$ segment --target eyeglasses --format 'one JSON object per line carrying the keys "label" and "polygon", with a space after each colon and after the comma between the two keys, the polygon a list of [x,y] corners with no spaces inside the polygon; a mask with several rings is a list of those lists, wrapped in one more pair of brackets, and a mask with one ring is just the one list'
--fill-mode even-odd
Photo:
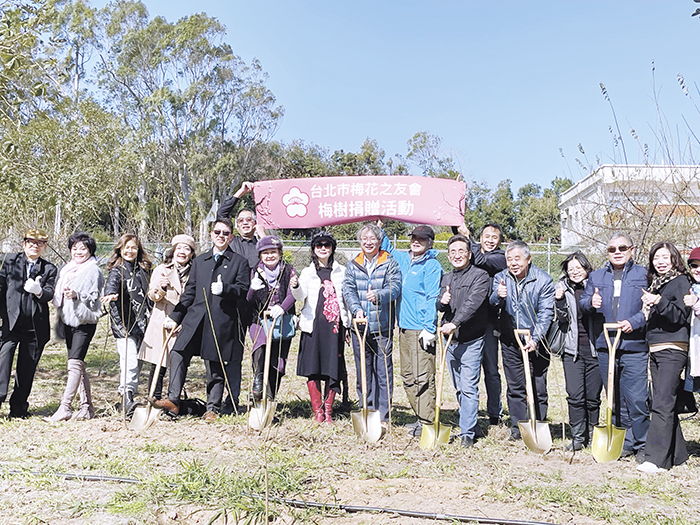
{"label": "eyeglasses", "polygon": [[456,250],[454,251],[450,251],[448,252],[448,256],[462,256],[468,254],[466,253],[470,253],[466,250]]}
{"label": "eyeglasses", "polygon": [[238,223],[254,223],[255,221],[255,219],[251,217],[240,217],[235,221]]}
{"label": "eyeglasses", "polygon": [[318,242],[315,247],[318,248],[331,248],[332,246],[333,245],[329,242]]}
{"label": "eyeglasses", "polygon": [[38,247],[40,247],[45,245],[48,243],[45,241],[33,239],[24,239],[25,243],[34,245]]}
{"label": "eyeglasses", "polygon": [[213,230],[212,233],[216,236],[220,236],[220,235],[224,236],[228,236],[231,235],[231,231],[221,230]]}
{"label": "eyeglasses", "polygon": [[616,247],[614,246],[609,246],[607,250],[609,252],[608,253],[612,254],[618,251],[622,253],[623,253],[633,248],[633,246],[621,245]]}
{"label": "eyeglasses", "polygon": [[691,269],[696,269],[700,267],[700,263],[694,262],[688,264]]}

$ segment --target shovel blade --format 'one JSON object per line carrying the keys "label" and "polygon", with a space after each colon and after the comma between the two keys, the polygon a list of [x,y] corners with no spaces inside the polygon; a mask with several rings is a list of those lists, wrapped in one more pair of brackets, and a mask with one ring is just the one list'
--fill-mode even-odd
{"label": "shovel blade", "polygon": [[367,442],[372,443],[378,442],[381,438],[382,434],[381,419],[380,413],[377,410],[367,410],[351,411],[351,418],[354,430],[356,434]]}
{"label": "shovel blade", "polygon": [[595,426],[591,446],[592,454],[595,460],[600,463],[615,461],[620,457],[623,447],[626,430],[612,425],[608,426]]}
{"label": "shovel blade", "polygon": [[421,449],[431,449],[440,444],[448,444],[451,432],[451,427],[449,426],[439,424],[435,425],[423,425],[419,445]]}
{"label": "shovel blade", "polygon": [[129,423],[129,429],[135,431],[139,432],[149,427],[152,423],[152,421],[149,425],[149,420],[151,416],[152,407],[148,405],[137,407],[134,411],[130,422]]}
{"label": "shovel blade", "polygon": [[261,431],[272,423],[277,403],[270,400],[266,400],[257,403],[251,410],[249,416],[249,427],[255,430]]}
{"label": "shovel blade", "polygon": [[552,446],[552,440],[549,425],[545,422],[538,421],[534,420],[526,420],[518,421],[518,426],[520,430],[522,439],[526,446],[529,450],[537,453],[544,454],[548,452]]}

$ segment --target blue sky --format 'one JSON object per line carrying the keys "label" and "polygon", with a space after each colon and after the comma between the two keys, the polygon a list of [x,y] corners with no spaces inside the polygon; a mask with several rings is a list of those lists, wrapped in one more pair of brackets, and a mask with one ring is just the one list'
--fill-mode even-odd
{"label": "blue sky", "polygon": [[[286,112],[275,139],[285,142],[300,139],[333,150],[357,151],[366,138],[376,139],[387,155],[406,154],[406,141],[421,130],[442,137],[443,154],[452,156],[468,181],[486,182],[493,187],[505,177],[513,180],[513,190],[531,181],[546,188],[555,176],[570,176],[575,182],[587,174],[574,161],[578,157],[586,164],[609,163],[622,157],[613,145],[609,128],[615,124],[610,108],[598,85],[603,81],[612,100],[631,164],[641,161],[640,150],[629,133],[632,127],[653,152],[658,126],[653,83],[676,145],[688,137],[683,116],[700,137],[700,116],[678,85],[677,74],[683,74],[692,92],[700,100],[694,82],[700,83],[700,18],[690,16],[697,6],[690,0],[663,1],[567,0],[529,2],[380,0],[329,1],[253,0],[144,0],[151,17],[160,15],[173,22],[193,12],[206,12],[227,26],[229,44],[247,63],[256,56],[269,76],[268,85]],[[578,151],[579,142],[586,151],[587,162]],[[688,162],[677,152],[676,163]]]}

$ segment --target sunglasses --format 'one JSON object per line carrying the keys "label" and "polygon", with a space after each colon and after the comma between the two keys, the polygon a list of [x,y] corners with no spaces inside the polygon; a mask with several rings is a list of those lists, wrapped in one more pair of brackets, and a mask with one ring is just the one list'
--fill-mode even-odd
{"label": "sunglasses", "polygon": [[700,267],[700,263],[696,262],[691,262],[693,263],[689,263],[689,267],[692,269],[696,269]]}
{"label": "sunglasses", "polygon": [[627,251],[632,248],[633,248],[633,246],[621,245],[616,247],[612,246],[609,246],[607,250],[609,252],[608,253],[612,254],[618,251],[622,253],[626,252]]}
{"label": "sunglasses", "polygon": [[316,247],[327,248],[331,248],[332,246],[333,245],[329,242],[320,242],[316,244]]}
{"label": "sunglasses", "polygon": [[217,236],[221,235],[226,236],[227,236],[231,235],[231,231],[221,230],[213,230],[212,233]]}

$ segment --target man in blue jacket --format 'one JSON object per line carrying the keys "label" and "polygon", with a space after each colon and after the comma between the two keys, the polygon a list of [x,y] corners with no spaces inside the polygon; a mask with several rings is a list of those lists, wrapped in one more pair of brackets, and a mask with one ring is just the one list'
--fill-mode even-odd
{"label": "man in blue jacket", "polygon": [[510,437],[514,440],[521,438],[518,421],[528,419],[527,400],[524,365],[522,354],[514,334],[514,329],[529,329],[532,337],[525,343],[525,350],[529,352],[530,372],[533,378],[533,392],[535,399],[535,413],[529,416],[539,420],[546,420],[548,407],[547,383],[546,379],[550,358],[546,345],[541,344],[546,336],[554,315],[554,285],[551,276],[531,263],[529,246],[524,241],[513,241],[507,247],[505,252],[507,268],[494,276],[490,301],[491,305],[500,309],[500,336],[503,364],[507,387],[507,398],[511,421]]}
{"label": "man in blue jacket", "polygon": [[[347,263],[345,279],[343,285],[343,297],[353,318],[367,319],[368,329],[365,350],[368,389],[367,396],[368,409],[379,410],[383,426],[388,425],[393,388],[392,341],[395,316],[395,303],[401,292],[401,273],[398,263],[387,251],[380,250],[382,234],[381,229],[373,224],[366,224],[357,232],[362,251],[359,255]],[[357,374],[357,391],[361,401],[360,347],[354,331],[352,337]]]}
{"label": "man in blue jacket", "polygon": [[403,281],[397,308],[398,318],[401,376],[408,400],[418,419],[407,427],[410,435],[419,436],[423,425],[430,425],[434,423],[436,401],[435,378],[436,305],[442,274],[442,267],[437,258],[437,250],[433,249],[434,231],[428,226],[418,226],[412,231],[410,239],[410,250],[406,252],[396,250],[385,234],[382,243],[382,249],[392,254],[399,264]]}
{"label": "man in blue jacket", "polygon": [[635,455],[638,463],[644,462],[644,449],[649,423],[647,375],[648,349],[646,341],[646,320],[642,310],[642,294],[647,285],[647,270],[633,262],[634,247],[631,239],[627,234],[615,233],[608,242],[608,261],[604,267],[591,273],[579,303],[582,311],[593,314],[594,330],[591,339],[595,342],[603,381],[607,388],[606,380],[609,360],[609,353],[602,327],[602,323],[618,323],[623,333],[616,354],[616,380],[619,390],[619,402],[614,409],[617,425],[627,430],[623,447],[622,457]]}

